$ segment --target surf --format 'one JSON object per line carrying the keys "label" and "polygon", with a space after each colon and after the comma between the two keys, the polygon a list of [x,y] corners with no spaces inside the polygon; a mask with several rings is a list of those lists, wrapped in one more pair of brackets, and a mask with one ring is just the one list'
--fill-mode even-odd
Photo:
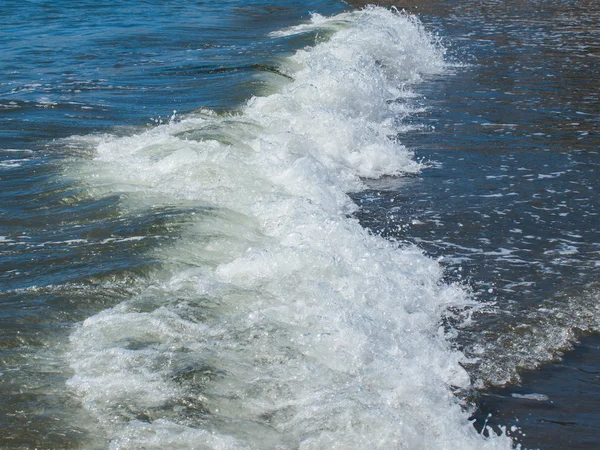
{"label": "surf", "polygon": [[471,425],[469,409],[454,393],[470,388],[469,376],[462,366],[466,357],[451,344],[452,332],[443,323],[454,311],[478,306],[461,286],[443,283],[443,268],[415,246],[399,244],[368,232],[353,215],[358,208],[347,195],[365,188],[364,179],[417,173],[422,167],[398,138],[415,109],[411,101],[424,77],[445,73],[444,49],[414,16],[374,7],[330,17],[314,15],[310,23],[272,33],[272,40],[312,32],[316,43],[282,59],[266,95],[253,97],[236,111],[220,113],[204,109],[126,136],[92,135],[71,138],[92,156],[71,161],[67,174],[92,197],[119,196],[122,213],[144,213],[158,207],[184,210],[187,220],[173,243],[152,250],[162,267],[141,280],[138,294],[85,320],[71,332],[68,360],[73,373],[67,384],[98,424],[113,448],[421,448],[513,448],[507,436],[484,437]]}

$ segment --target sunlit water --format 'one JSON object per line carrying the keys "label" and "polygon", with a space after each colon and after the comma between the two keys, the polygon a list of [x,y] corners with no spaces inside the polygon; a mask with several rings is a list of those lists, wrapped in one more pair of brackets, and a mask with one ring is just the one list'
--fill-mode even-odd
{"label": "sunlit water", "polygon": [[[583,333],[598,330],[598,100],[594,79],[598,75],[597,10],[583,2],[568,9],[556,4],[523,6],[500,2],[420,5],[421,20],[381,8],[356,13],[340,2],[224,3],[217,7],[189,2],[132,5],[118,2],[81,2],[73,9],[50,2],[10,3],[3,9],[0,149],[0,282],[0,445],[4,448],[509,448],[516,443],[545,448],[597,442],[597,423],[589,413],[596,391],[595,340],[589,339],[563,362],[544,366],[570,348]],[[568,384],[585,401],[563,417],[565,367],[593,375]],[[558,380],[541,384],[536,374]]]}
{"label": "sunlit water", "polygon": [[[599,71],[598,10],[587,1],[566,5],[560,2],[484,2],[456,5],[427,1],[415,9],[447,38],[450,58],[460,63],[450,76],[439,77],[426,84],[417,103],[425,109],[414,122],[422,125],[422,130],[402,135],[402,142],[416,150],[416,157],[428,161],[431,167],[412,178],[382,180],[371,184],[373,190],[356,195],[362,222],[373,230],[400,241],[416,243],[445,267],[447,280],[465,280],[473,295],[490,308],[474,315],[474,324],[461,328],[457,342],[474,361],[469,370],[476,384],[501,387],[508,381],[518,384],[506,390],[482,390],[481,423],[488,412],[500,417],[496,423],[518,425],[526,436],[518,438],[527,446],[546,448],[578,448],[597,444],[600,434],[597,415],[590,413],[598,403],[598,338],[589,336],[562,364],[540,367],[546,361],[557,359],[578,339],[598,329],[598,276],[600,264],[598,169],[600,165],[599,112],[596,81]],[[527,373],[524,369],[542,371]]]}

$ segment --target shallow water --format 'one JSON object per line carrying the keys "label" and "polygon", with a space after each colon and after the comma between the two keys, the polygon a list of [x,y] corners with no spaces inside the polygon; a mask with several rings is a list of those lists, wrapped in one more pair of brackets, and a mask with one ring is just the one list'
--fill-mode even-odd
{"label": "shallow water", "polygon": [[478,427],[485,422],[496,425],[514,423],[520,428],[519,441],[528,448],[593,448],[597,446],[599,431],[598,405],[600,401],[598,385],[600,370],[598,363],[600,352],[598,335],[584,337],[578,344],[559,361],[543,365],[534,371],[523,372],[519,385],[491,389],[482,393],[479,402]]}
{"label": "shallow water", "polygon": [[[597,421],[587,413],[597,404],[597,381],[595,376],[572,380],[572,369],[586,371],[586,366],[595,366],[595,337],[586,338],[563,362],[555,361],[581,337],[598,331],[599,210],[597,170],[600,162],[596,79],[599,72],[597,30],[592,24],[599,12],[591,3],[532,2],[526,5],[514,2],[488,2],[456,5],[434,2],[416,7],[425,23],[438,25],[453,58],[461,63],[452,76],[433,79],[416,102],[426,110],[417,118],[423,129],[402,136],[402,142],[415,149],[416,156],[430,162],[430,167],[411,179],[389,179],[371,183],[373,189],[354,197],[361,206],[360,219],[366,226],[397,240],[416,243],[445,266],[448,280],[463,280],[489,309],[475,314],[474,324],[459,330],[458,343],[468,355],[478,359],[469,369],[477,384],[483,387],[517,383],[513,388],[482,390],[482,411],[494,413],[486,423],[520,427],[519,441],[531,448],[585,448],[599,441]],[[539,403],[512,397],[513,392],[542,393],[550,400]],[[568,384],[570,401],[582,408],[565,406],[565,388]]]}
{"label": "shallow water", "polygon": [[[0,167],[1,194],[0,445],[4,448],[336,448],[441,448],[445,446],[509,448],[513,442],[488,430],[479,435],[483,423],[507,432],[528,447],[584,446],[596,442],[594,336],[560,362],[545,364],[569,350],[581,333],[597,331],[598,188],[597,31],[592,26],[598,12],[590,5],[484,3],[420,4],[420,20],[378,9],[346,15],[347,5],[336,2],[270,4],[226,2],[218,7],[190,2],[138,4],[134,15],[125,3],[82,2],[73,10],[49,2],[9,3],[3,12],[9,24],[2,36]],[[580,395],[573,408],[565,407],[564,384]],[[571,383],[569,368],[589,375]]]}

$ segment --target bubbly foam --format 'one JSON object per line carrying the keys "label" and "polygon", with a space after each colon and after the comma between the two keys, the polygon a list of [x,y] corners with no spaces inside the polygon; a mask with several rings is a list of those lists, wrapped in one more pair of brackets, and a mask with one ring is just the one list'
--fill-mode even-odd
{"label": "bubbly foam", "polygon": [[478,434],[452,391],[469,386],[469,377],[461,366],[464,356],[450,346],[441,322],[449,310],[473,303],[459,287],[443,284],[441,266],[414,246],[403,247],[368,233],[351,215],[357,208],[345,193],[363,188],[362,178],[419,171],[411,153],[394,138],[402,119],[411,112],[404,99],[415,94],[409,90],[423,75],[443,71],[443,49],[433,43],[416,18],[377,8],[326,18],[317,15],[305,28],[334,29],[331,39],[295,53],[281,70],[294,79],[278,93],[249,101],[238,114],[220,115],[205,110],[128,137],[78,137],[94,150],[94,158],[74,165],[71,173],[95,196],[120,194],[125,209],[167,205],[190,209],[192,221],[172,248],[156,250],[165,267],[141,294],[87,319],[72,332],[69,358],[74,374],[68,383],[100,423],[113,448],[360,448],[511,448],[513,442],[505,436],[486,438]]}

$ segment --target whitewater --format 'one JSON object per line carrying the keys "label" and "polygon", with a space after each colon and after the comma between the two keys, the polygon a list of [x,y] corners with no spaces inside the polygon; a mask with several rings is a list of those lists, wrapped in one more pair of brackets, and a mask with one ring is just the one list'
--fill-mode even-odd
{"label": "whitewater", "polygon": [[184,114],[175,113],[167,122],[131,133],[72,136],[64,142],[81,151],[65,163],[65,175],[91,198],[118,198],[121,215],[144,214],[160,208],[182,210],[186,218],[175,239],[150,251],[161,267],[137,282],[137,294],[73,327],[66,358],[73,373],[66,383],[90,416],[87,426],[99,447],[106,441],[112,449],[149,448],[240,449],[246,448],[355,449],[381,448],[440,449],[512,448],[514,442],[506,435],[483,437],[470,422],[471,407],[458,395],[470,390],[471,381],[463,366],[467,358],[454,346],[455,324],[467,319],[478,304],[461,285],[444,282],[442,266],[414,245],[401,244],[369,232],[353,217],[358,208],[348,195],[365,189],[364,179],[415,174],[427,163],[418,162],[400,139],[417,107],[411,101],[424,78],[447,71],[443,48],[413,15],[375,7],[328,17],[313,15],[310,23],[273,33],[273,37],[317,33],[316,43],[280,60],[277,70],[270,71],[264,92],[229,113],[204,109]]}

